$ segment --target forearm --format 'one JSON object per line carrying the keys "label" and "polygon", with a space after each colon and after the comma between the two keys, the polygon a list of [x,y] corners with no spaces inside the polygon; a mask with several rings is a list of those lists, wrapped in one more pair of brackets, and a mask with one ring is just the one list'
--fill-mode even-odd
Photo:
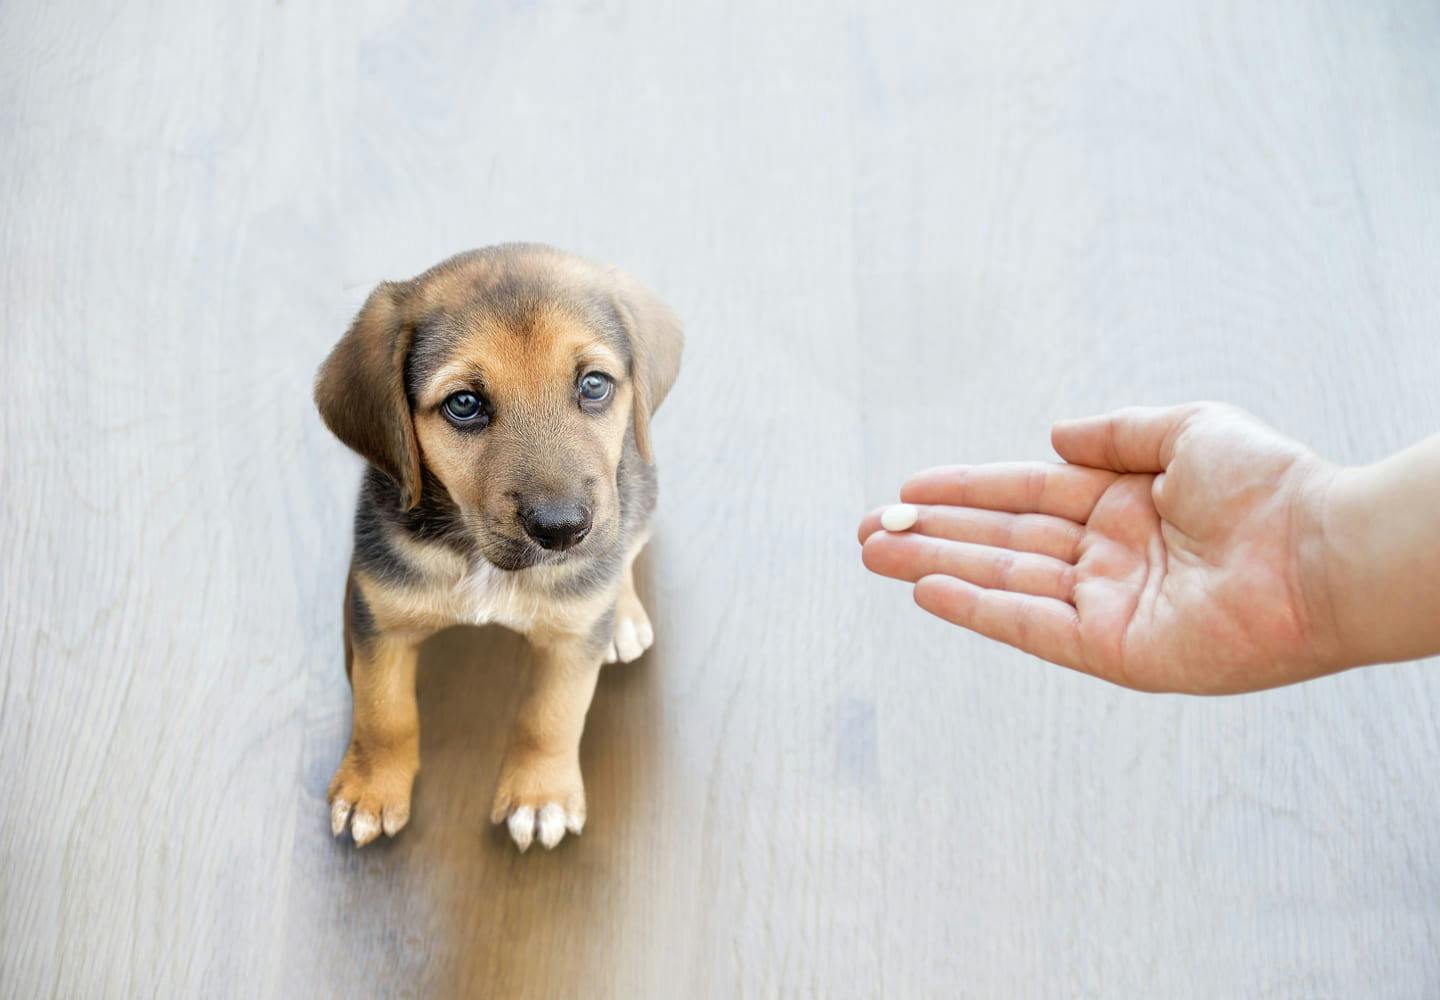
{"label": "forearm", "polygon": [[1440,435],[1435,435],[1404,451],[1371,466],[1342,470],[1334,479],[1328,492],[1322,523],[1328,552],[1327,593],[1342,666],[1415,659],[1440,653]]}

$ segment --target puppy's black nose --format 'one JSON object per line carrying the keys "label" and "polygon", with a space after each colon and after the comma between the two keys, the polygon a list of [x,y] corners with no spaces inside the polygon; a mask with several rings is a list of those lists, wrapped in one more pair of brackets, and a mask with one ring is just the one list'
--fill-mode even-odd
{"label": "puppy's black nose", "polygon": [[588,533],[592,524],[592,513],[589,507],[577,500],[567,499],[544,499],[522,505],[519,512],[521,521],[527,534],[542,547],[551,550],[563,550],[578,544]]}

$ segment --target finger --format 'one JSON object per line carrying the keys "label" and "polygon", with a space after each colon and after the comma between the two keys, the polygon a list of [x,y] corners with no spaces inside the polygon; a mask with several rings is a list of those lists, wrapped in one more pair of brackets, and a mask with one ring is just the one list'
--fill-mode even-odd
{"label": "finger", "polygon": [[862,550],[863,562],[872,572],[912,583],[933,574],[944,574],[990,589],[1005,590],[1069,601],[1073,593],[1075,569],[1073,565],[1051,557],[916,535],[881,532],[869,539]]}
{"label": "finger", "polygon": [[1098,499],[1117,477],[1113,472],[1073,465],[1034,462],[940,467],[916,473],[902,486],[901,499],[906,503],[972,507],[1012,513],[1039,513],[1067,519],[1079,523],[1085,522]]}
{"label": "finger", "polygon": [[1165,505],[1164,495],[1167,473],[1161,473],[1155,477],[1151,485],[1151,492],[1152,500],[1157,510],[1168,513],[1167,509]]}
{"label": "finger", "polygon": [[1108,414],[1058,422],[1052,429],[1052,443],[1058,455],[1070,463],[1119,472],[1159,473],[1165,470],[1173,457],[1175,443],[1187,422],[1203,409],[1204,405],[1192,403],[1173,407],[1133,407],[1121,409]]}
{"label": "finger", "polygon": [[[917,507],[918,519],[908,533],[1046,555],[1072,563],[1078,559],[1080,543],[1084,536],[1083,526],[1064,518],[1038,514],[1019,514],[942,505]],[[887,508],[876,508],[861,521],[859,536],[861,544],[882,527],[879,516]]]}
{"label": "finger", "polygon": [[1077,612],[1073,606],[1058,600],[981,588],[965,581],[945,576],[926,576],[914,588],[914,600],[923,609],[950,622],[1057,664],[1088,673],[1082,653]]}
{"label": "finger", "polygon": [[964,507],[921,506],[916,524],[908,533],[1047,556],[1070,563],[1078,560],[1080,544],[1084,536],[1083,526],[1069,519],[1043,514],[1018,514]]}
{"label": "finger", "polygon": [[881,529],[881,515],[890,505],[878,507],[866,514],[860,523],[858,531],[858,541],[862,544],[875,532]]}

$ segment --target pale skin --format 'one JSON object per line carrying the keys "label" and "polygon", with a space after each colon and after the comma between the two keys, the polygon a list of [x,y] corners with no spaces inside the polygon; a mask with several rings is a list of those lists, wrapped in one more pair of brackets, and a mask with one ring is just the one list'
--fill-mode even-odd
{"label": "pale skin", "polygon": [[1018,463],[940,467],[917,473],[902,486],[900,499],[919,508],[916,526],[902,533],[881,529],[879,509],[862,520],[859,535],[867,568],[913,584],[916,603],[934,615],[1045,659],[1136,690],[1228,695],[1295,683],[1361,665],[1412,659],[1440,653],[1440,434],[1370,467],[1341,468],[1234,407],[1205,403],[1166,408],[1133,408],[1055,425],[1051,442],[1064,463]]}

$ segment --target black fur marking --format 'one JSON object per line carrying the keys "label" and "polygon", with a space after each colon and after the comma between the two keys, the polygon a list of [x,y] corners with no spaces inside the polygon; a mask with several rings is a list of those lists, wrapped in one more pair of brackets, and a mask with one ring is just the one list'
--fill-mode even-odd
{"label": "black fur marking", "polygon": [[416,583],[424,577],[421,570],[408,561],[392,544],[390,533],[398,529],[421,541],[442,545],[467,558],[474,555],[476,545],[465,530],[459,511],[439,481],[427,470],[423,470],[421,500],[415,508],[404,511],[398,486],[385,473],[371,467],[363,480],[355,517],[354,544],[354,566],[378,578],[399,583]]}
{"label": "black fur marking", "polygon": [[546,555],[543,551],[521,540],[505,538],[491,540],[483,554],[485,558],[500,569],[512,572],[530,568],[540,564]]}
{"label": "black fur marking", "polygon": [[400,555],[391,544],[389,533],[392,518],[367,495],[370,491],[362,485],[361,499],[357,505],[354,527],[354,566],[377,578],[398,583],[414,582],[420,576],[414,567]]}
{"label": "black fur marking", "polygon": [[400,526],[420,540],[445,545],[460,554],[468,556],[474,553],[474,542],[465,527],[462,515],[443,484],[427,468],[422,473],[422,490],[420,502],[409,511],[398,509],[398,492],[396,498]]}
{"label": "black fur marking", "polygon": [[350,636],[352,643],[363,645],[376,635],[378,630],[373,614],[359,586],[352,577],[347,588],[347,597],[348,601],[347,614]]}
{"label": "black fur marking", "polygon": [[617,484],[622,521],[621,536],[625,548],[639,534],[644,525],[648,523],[656,507],[658,495],[658,483],[655,468],[641,458],[633,436],[633,426],[628,433],[617,472]]}
{"label": "black fur marking", "polygon": [[[472,299],[454,314],[436,313],[417,321],[405,369],[405,385],[412,406],[436,371],[455,354],[467,334],[485,320],[496,322],[519,334],[528,336],[533,332],[536,315],[545,306],[559,306],[593,331],[617,354],[628,372],[632,367],[633,353],[623,318],[597,267],[592,287],[575,288],[567,281],[558,280],[531,260],[511,262],[490,251],[506,249],[501,247],[461,254],[437,266],[431,272],[458,269],[476,258],[492,258],[495,264],[474,277]],[[423,282],[424,274],[414,281]]]}
{"label": "black fur marking", "polygon": [[[631,368],[634,360],[626,324],[603,267],[593,266],[590,279],[576,286],[571,278],[556,279],[546,265],[547,258],[572,258],[541,244],[507,244],[455,255],[412,280],[406,287],[419,288],[434,274],[464,272],[473,278],[470,301],[451,312],[439,312],[417,319],[403,375],[411,407],[436,371],[454,356],[468,335],[483,322],[501,322],[520,335],[532,333],[538,309],[558,306],[589,327]],[[383,473],[371,467],[363,482],[355,519],[355,568],[397,583],[419,583],[425,574],[393,545],[393,532],[401,530],[417,540],[444,545],[468,559],[484,557],[501,569],[513,571],[552,561],[522,540],[487,541],[496,551],[482,552],[444,486],[428,469],[422,469],[421,498],[415,509],[404,511],[399,487]],[[572,568],[551,590],[556,597],[583,597],[617,581],[624,560],[657,504],[655,470],[641,459],[630,427],[617,471],[620,523],[616,539],[603,550],[556,560]]]}
{"label": "black fur marking", "polygon": [[551,592],[555,597],[570,598],[579,598],[587,596],[615,582],[620,574],[623,549],[618,542],[606,550],[574,563],[571,572],[552,586]]}
{"label": "black fur marking", "polygon": [[424,319],[416,325],[409,352],[405,360],[404,375],[406,390],[412,411],[421,391],[436,371],[454,355],[463,341],[464,329],[448,317],[436,314]]}
{"label": "black fur marking", "polygon": [[586,319],[589,324],[618,356],[628,372],[632,368],[633,358],[633,351],[624,321],[614,300],[610,295],[597,292],[591,292],[585,296]]}

